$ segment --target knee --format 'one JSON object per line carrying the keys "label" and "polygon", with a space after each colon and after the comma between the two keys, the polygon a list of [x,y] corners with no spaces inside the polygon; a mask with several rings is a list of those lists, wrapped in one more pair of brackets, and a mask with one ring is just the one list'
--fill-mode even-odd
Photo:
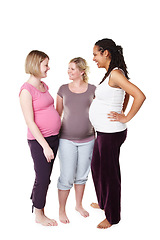
{"label": "knee", "polygon": [[89,164],[84,168],[80,169],[79,167],[77,170],[77,171],[74,183],[77,184],[82,185],[86,184],[87,180],[88,180],[88,176],[90,171],[90,164]]}
{"label": "knee", "polygon": [[64,179],[60,177],[59,177],[57,185],[58,189],[63,190],[70,190],[73,186],[74,180],[72,179],[68,180],[70,179]]}
{"label": "knee", "polygon": [[46,187],[44,186],[48,187],[51,182],[50,178],[48,177],[37,177],[35,181],[35,184],[41,186]]}
{"label": "knee", "polygon": [[89,172],[88,171],[83,175],[79,176],[77,175],[75,180],[75,184],[82,185],[86,184],[87,180],[88,180],[88,176]]}

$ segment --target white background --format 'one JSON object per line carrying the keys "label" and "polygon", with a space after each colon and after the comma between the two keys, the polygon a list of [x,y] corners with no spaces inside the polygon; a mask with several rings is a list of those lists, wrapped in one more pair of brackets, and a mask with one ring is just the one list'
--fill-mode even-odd
{"label": "white background", "polygon": [[[1,78],[0,83],[1,88],[0,99],[1,112],[0,123],[1,130],[0,134],[1,138],[0,197],[1,206],[0,218],[2,239],[9,239],[14,237],[18,239],[63,239],[67,237],[71,239],[100,238],[115,239],[120,238],[133,240],[156,236],[153,239],[159,239],[160,190],[159,145],[159,73],[160,40],[159,27],[160,20],[159,13],[159,1],[137,0],[132,1],[124,0],[108,0],[91,1],[83,0],[79,1],[67,0],[56,1],[52,0],[32,0],[25,1],[21,0],[6,0],[0,3],[0,74]],[[96,200],[91,174],[86,187],[83,204],[90,214],[89,218],[85,219],[74,210],[75,204],[74,190],[72,189],[67,205],[67,213],[71,223],[67,226],[59,222],[58,217],[57,179],[59,174],[59,158],[56,159],[53,170],[47,199],[46,212],[48,216],[58,221],[58,227],[42,227],[34,222],[34,216],[31,212],[31,203],[29,199],[34,179],[33,165],[26,139],[26,126],[20,109],[18,93],[21,86],[28,78],[24,70],[24,62],[27,55],[30,51],[36,49],[46,52],[50,58],[50,70],[45,81],[49,86],[51,95],[56,99],[56,93],[60,85],[68,82],[67,69],[69,60],[74,57],[80,56],[86,59],[90,67],[89,82],[97,85],[105,73],[104,69],[98,69],[96,65],[92,60],[92,51],[95,41],[106,37],[110,38],[123,47],[125,60],[127,64],[131,82],[137,85],[145,94],[147,98],[139,113],[128,124],[128,138],[122,147],[120,159],[122,178],[122,219],[120,223],[107,230],[99,230],[95,226],[106,217],[101,210],[91,210],[90,203]],[[129,107],[133,100],[130,99]]]}

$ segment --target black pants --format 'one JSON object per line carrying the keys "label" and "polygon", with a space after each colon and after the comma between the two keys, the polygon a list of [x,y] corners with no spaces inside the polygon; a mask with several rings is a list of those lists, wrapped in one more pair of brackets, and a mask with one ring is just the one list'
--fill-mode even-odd
{"label": "black pants", "polygon": [[114,133],[103,133],[97,132],[97,137],[95,141],[91,166],[93,180],[95,187],[96,192],[98,201],[100,208],[104,210],[107,219],[111,225],[120,222],[121,198],[121,178],[119,162],[120,147],[126,138],[127,130],[123,130],[125,131]]}
{"label": "black pants", "polygon": [[45,205],[47,192],[49,184],[50,184],[50,178],[53,166],[54,160],[56,156],[58,148],[59,140],[58,135],[54,136],[47,137],[45,138],[54,153],[54,158],[51,162],[47,162],[47,160],[43,152],[43,149],[39,143],[35,140],[28,140],[29,148],[30,146],[31,153],[34,163],[35,176],[35,180],[32,192],[31,197],[33,203],[33,207],[37,208],[38,209],[43,209]]}

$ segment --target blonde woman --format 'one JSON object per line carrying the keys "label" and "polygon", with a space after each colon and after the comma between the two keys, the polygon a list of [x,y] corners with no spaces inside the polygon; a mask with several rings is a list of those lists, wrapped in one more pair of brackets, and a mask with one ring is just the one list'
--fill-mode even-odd
{"label": "blonde woman", "polygon": [[41,79],[47,77],[47,73],[49,69],[49,59],[48,55],[41,51],[33,50],[28,55],[26,59],[25,68],[27,74],[30,74],[29,80],[22,85],[20,92],[20,102],[23,114],[28,127],[27,138],[34,164],[35,173],[36,177],[32,192],[31,197],[33,204],[34,209],[35,207],[36,222],[46,226],[58,226],[56,221],[45,216],[44,210],[46,199],[47,192],[50,181],[50,177],[55,157],[57,152],[59,140],[58,136],[60,127],[61,125],[61,121],[58,113],[54,107],[54,100],[48,91],[48,87]]}
{"label": "blonde woman", "polygon": [[68,84],[62,85],[59,89],[57,96],[57,104],[56,109],[61,117],[63,112],[63,116],[62,125],[60,133],[59,153],[60,165],[60,176],[58,180],[59,209],[59,218],[62,223],[68,223],[70,222],[66,214],[65,208],[68,196],[71,188],[74,184],[75,189],[76,203],[76,210],[84,217],[88,217],[89,213],[83,208],[82,204],[82,200],[84,192],[85,186],[88,176],[90,168],[92,154],[94,142],[94,131],[92,126],[89,120],[89,115],[88,113],[90,105],[94,97],[95,87],[94,85],[88,84],[88,67],[85,59],[79,57],[73,59],[69,62],[68,71],[69,79],[72,81]]}

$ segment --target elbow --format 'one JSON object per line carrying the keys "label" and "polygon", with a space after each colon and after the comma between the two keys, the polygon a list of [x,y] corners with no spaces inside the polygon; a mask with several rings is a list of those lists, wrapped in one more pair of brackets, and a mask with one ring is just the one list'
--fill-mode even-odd
{"label": "elbow", "polygon": [[61,118],[62,112],[57,109],[56,110],[58,113]]}
{"label": "elbow", "polygon": [[143,94],[142,98],[142,102],[144,102],[146,100],[146,96]]}
{"label": "elbow", "polygon": [[34,124],[35,126],[35,122],[32,120],[28,120],[27,118],[26,123],[26,124],[29,129],[31,129]]}
{"label": "elbow", "polygon": [[138,98],[140,103],[141,102],[142,105],[143,103],[146,99],[146,97],[142,91],[141,90],[137,96],[137,100]]}
{"label": "elbow", "polygon": [[56,110],[61,118],[63,110],[63,109],[58,107],[56,107]]}

